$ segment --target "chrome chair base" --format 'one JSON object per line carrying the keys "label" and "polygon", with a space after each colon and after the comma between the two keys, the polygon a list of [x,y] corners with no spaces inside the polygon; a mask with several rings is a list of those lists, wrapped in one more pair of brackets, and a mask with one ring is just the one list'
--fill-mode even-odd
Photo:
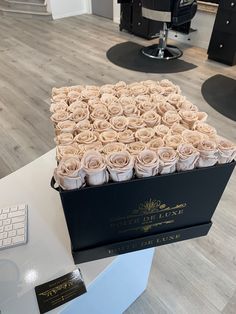
{"label": "chrome chair base", "polygon": [[170,45],[166,45],[164,49],[159,46],[161,45],[157,44],[155,44],[150,46],[142,48],[141,50],[142,54],[149,58],[163,60],[169,60],[176,59],[182,56],[183,54],[183,53],[180,49],[175,46]]}

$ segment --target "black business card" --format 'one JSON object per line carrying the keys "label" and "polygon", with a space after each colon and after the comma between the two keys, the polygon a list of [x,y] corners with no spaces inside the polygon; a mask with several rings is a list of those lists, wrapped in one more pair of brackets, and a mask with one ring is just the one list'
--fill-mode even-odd
{"label": "black business card", "polygon": [[36,294],[39,308],[41,314],[45,313],[61,305],[62,305],[87,292],[86,287],[83,280],[79,269],[76,270],[56,279],[51,281],[35,287]]}

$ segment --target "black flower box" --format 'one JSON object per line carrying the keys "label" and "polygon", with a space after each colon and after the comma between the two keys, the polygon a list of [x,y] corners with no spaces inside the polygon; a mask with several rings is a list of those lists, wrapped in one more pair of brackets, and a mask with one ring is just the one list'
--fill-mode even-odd
{"label": "black flower box", "polygon": [[[76,263],[88,261],[156,246],[193,238],[207,234],[211,225],[211,219],[235,166],[236,162],[226,164],[220,164],[212,167],[196,169],[189,171],[169,174],[117,183],[109,183],[101,186],[87,187],[77,190],[66,191],[59,189],[61,199],[70,236],[73,255]],[[160,239],[167,239],[166,242]],[[55,182],[51,182],[53,187]]]}

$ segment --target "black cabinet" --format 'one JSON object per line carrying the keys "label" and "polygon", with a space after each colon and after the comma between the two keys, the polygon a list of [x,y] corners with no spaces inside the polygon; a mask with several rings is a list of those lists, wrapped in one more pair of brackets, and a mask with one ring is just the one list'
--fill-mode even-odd
{"label": "black cabinet", "polygon": [[143,17],[142,16],[142,2],[139,0],[134,0],[129,3],[122,3],[121,5],[120,26],[120,30],[126,30],[131,33],[135,35],[149,39],[157,38],[159,35],[160,28],[161,30],[163,26],[163,23],[147,19]]}
{"label": "black cabinet", "polygon": [[208,51],[208,58],[214,60],[230,65],[236,65],[236,0],[220,0],[219,6],[209,46]]}

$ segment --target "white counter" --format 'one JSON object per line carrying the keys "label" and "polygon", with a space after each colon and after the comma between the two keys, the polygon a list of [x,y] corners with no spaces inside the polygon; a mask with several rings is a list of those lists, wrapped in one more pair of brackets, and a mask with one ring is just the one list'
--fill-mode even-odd
{"label": "white counter", "polygon": [[[10,175],[0,180],[0,207],[24,203],[28,204],[28,218],[29,224],[28,243],[25,245],[0,251],[0,314],[28,314],[39,313],[34,288],[35,286],[59,277],[76,268],[71,254],[69,237],[63,211],[58,193],[50,187],[50,181],[55,165],[55,151],[50,152]],[[146,286],[151,265],[154,249],[141,251],[79,265],[85,280],[88,290],[86,294],[56,309],[49,313],[70,313],[89,314],[120,314],[143,292]]]}

